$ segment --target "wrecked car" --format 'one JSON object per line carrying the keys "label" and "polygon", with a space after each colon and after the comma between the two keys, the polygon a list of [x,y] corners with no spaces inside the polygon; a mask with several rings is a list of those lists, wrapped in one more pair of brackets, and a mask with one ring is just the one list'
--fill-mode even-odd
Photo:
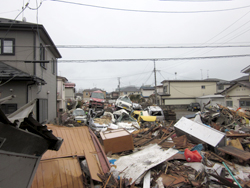
{"label": "wrecked car", "polygon": [[141,125],[141,123],[146,122],[155,122],[157,120],[156,116],[150,116],[147,111],[133,111],[131,115],[132,117],[136,119],[139,125]]}
{"label": "wrecked car", "polygon": [[157,120],[162,121],[164,120],[164,114],[162,109],[158,106],[149,106],[145,109],[149,114],[151,116],[156,116]]}
{"label": "wrecked car", "polygon": [[73,115],[74,120],[78,123],[85,123],[86,125],[87,121],[87,116],[84,110],[80,108],[78,108],[74,110],[72,115]]}
{"label": "wrecked car", "polygon": [[140,129],[140,127],[137,121],[132,117],[131,117],[127,111],[123,109],[119,110],[113,113],[116,120],[115,122],[118,127],[119,128],[123,128],[127,130],[127,131],[131,133],[132,132],[138,129]]}
{"label": "wrecked car", "polygon": [[132,105],[134,110],[142,110],[142,106],[141,105],[137,103],[133,103]]}
{"label": "wrecked car", "polygon": [[105,101],[103,92],[99,90],[95,91],[92,92],[90,97],[89,108],[99,108],[103,109],[104,107],[104,103]]}
{"label": "wrecked car", "polygon": [[190,111],[195,111],[195,110],[199,111],[200,109],[200,104],[198,103],[192,103],[188,106],[187,110]]}
{"label": "wrecked car", "polygon": [[125,96],[121,96],[117,99],[115,104],[116,108],[124,109],[130,111],[132,111],[133,107],[132,102],[128,96],[126,94]]}

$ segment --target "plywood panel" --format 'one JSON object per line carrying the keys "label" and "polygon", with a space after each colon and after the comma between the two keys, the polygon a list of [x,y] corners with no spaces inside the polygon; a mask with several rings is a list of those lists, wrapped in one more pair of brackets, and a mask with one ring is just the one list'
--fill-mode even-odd
{"label": "plywood panel", "polygon": [[31,188],[37,188],[35,187],[44,188],[56,188],[54,187],[61,188],[84,188],[82,171],[81,170],[79,162],[77,158],[61,158],[59,159],[54,159],[41,161],[38,168],[32,184]]}

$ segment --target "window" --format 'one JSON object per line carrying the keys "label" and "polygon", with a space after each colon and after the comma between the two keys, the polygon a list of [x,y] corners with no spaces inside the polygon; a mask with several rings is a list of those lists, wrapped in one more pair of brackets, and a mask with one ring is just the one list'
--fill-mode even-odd
{"label": "window", "polygon": [[[41,61],[45,60],[45,48],[41,43],[40,45],[40,59]],[[40,63],[40,67],[41,65],[43,68],[47,68],[46,67],[45,63]]]}
{"label": "window", "polygon": [[52,72],[52,74],[55,74],[56,72],[56,60],[52,58],[52,63],[51,64],[52,68],[51,66]]}
{"label": "window", "polygon": [[127,92],[124,92],[124,94],[127,94]]}
{"label": "window", "polygon": [[205,85],[203,85],[202,84],[201,89],[205,89]]}
{"label": "window", "polygon": [[15,51],[14,49],[16,48],[14,48],[15,44],[15,39],[0,39],[0,55],[14,55]]}
{"label": "window", "polygon": [[163,93],[167,93],[167,86],[163,86]]}
{"label": "window", "polygon": [[224,85],[218,85],[218,90],[224,90]]}
{"label": "window", "polygon": [[240,107],[250,107],[250,101],[240,101]]}
{"label": "window", "polygon": [[233,107],[233,101],[226,101],[226,106],[231,107]]}
{"label": "window", "polygon": [[1,104],[0,107],[2,111],[6,114],[11,114],[17,110],[17,104]]}

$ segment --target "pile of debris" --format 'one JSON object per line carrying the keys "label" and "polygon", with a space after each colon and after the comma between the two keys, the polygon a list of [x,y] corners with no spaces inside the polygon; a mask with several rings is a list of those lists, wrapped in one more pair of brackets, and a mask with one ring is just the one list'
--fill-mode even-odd
{"label": "pile of debris", "polygon": [[192,120],[183,117],[177,122],[143,122],[140,127],[130,133],[124,129],[118,129],[114,130],[108,129],[96,134],[103,146],[105,152],[111,164],[111,168],[109,172],[98,176],[102,179],[102,186],[109,187],[226,187],[250,187],[250,151],[250,131],[249,122],[250,116],[246,113],[238,111],[234,111],[219,105],[215,108],[209,108],[202,112],[198,112]]}
{"label": "pile of debris", "polygon": [[[160,121],[155,117],[142,111],[129,112],[123,109],[115,111],[110,110],[97,112],[90,109],[87,116],[87,125],[89,128],[89,133],[86,126],[69,128],[64,134],[67,134],[70,129],[78,129],[70,135],[80,140],[76,143],[81,147],[81,134],[88,135],[86,139],[89,143],[84,145],[83,150],[75,151],[72,150],[70,154],[66,153],[65,156],[77,156],[79,159],[86,158],[80,162],[83,173],[82,181],[85,187],[93,186],[98,187],[177,187],[250,187],[250,128],[249,123],[250,115],[245,112],[232,110],[223,106],[218,106],[210,108],[205,108],[203,111],[195,113],[194,118],[190,119],[183,117],[178,121],[173,120],[169,121],[164,120]],[[67,143],[66,139],[62,148],[64,152],[74,148],[66,149]],[[165,112],[164,115],[176,115],[171,111]],[[105,170],[101,165],[106,164]],[[50,157],[56,156],[53,152]],[[59,151],[58,156],[63,157]]]}

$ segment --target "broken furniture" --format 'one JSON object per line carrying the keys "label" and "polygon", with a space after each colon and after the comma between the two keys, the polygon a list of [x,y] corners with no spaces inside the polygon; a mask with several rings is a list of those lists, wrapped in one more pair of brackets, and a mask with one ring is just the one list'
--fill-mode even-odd
{"label": "broken furniture", "polygon": [[104,148],[105,153],[107,154],[108,152],[115,153],[121,152],[124,151],[133,150],[134,148],[134,146],[132,136],[127,130],[123,129],[115,129],[117,130],[105,131],[100,133],[100,134]]}

